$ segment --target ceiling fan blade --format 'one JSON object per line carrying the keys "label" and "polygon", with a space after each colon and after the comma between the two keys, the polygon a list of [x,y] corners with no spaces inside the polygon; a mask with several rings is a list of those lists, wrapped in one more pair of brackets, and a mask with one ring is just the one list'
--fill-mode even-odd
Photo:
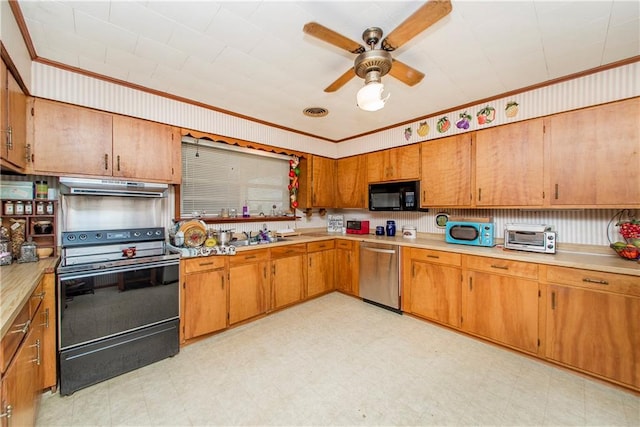
{"label": "ceiling fan blade", "polygon": [[334,92],[338,90],[348,82],[355,76],[355,72],[353,68],[350,68],[342,75],[336,80],[327,87],[324,91],[327,92]]}
{"label": "ceiling fan blade", "polygon": [[361,53],[365,51],[365,47],[354,41],[320,24],[313,22],[311,22],[304,25],[303,32],[326,42],[355,54]]}
{"label": "ceiling fan blade", "polygon": [[425,75],[421,72],[399,61],[394,59],[389,74],[394,77],[406,84],[410,86],[413,86],[419,83],[423,79]]}
{"label": "ceiling fan blade", "polygon": [[382,42],[382,48],[388,51],[393,51],[401,46],[448,14],[452,9],[450,0],[431,0],[427,2],[392,31]]}

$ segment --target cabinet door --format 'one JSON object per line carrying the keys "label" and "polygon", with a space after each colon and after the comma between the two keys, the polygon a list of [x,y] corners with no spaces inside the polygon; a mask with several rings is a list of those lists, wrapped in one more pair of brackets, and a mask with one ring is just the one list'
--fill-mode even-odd
{"label": "cabinet door", "polygon": [[366,155],[360,155],[339,159],[336,161],[336,208],[359,208],[366,209],[368,204],[368,191],[367,180]]}
{"label": "cabinet door", "polygon": [[410,301],[408,311],[435,321],[456,327],[460,327],[461,276],[462,277],[461,269],[448,266],[413,260],[411,264]]}
{"label": "cabinet door", "polygon": [[225,271],[222,269],[211,271],[186,275],[184,287],[185,302],[184,321],[184,333],[185,339],[188,339],[226,328],[227,320],[227,301],[225,285]]}
{"label": "cabinet door", "polygon": [[[20,170],[25,169],[27,162],[26,137],[26,126],[27,98],[20,87],[18,83],[11,73],[7,72],[6,89],[6,108],[3,112],[7,116],[6,123],[3,123],[2,130],[3,144],[2,157]],[[11,135],[3,131],[11,128]],[[3,98],[5,93],[3,90]]]}
{"label": "cabinet door", "polygon": [[313,156],[312,175],[312,203],[314,207],[320,207],[329,208],[334,207],[335,203],[334,192],[336,176],[335,161],[336,160],[322,157]]}
{"label": "cabinet door", "polygon": [[46,174],[79,174],[108,176],[112,175],[112,116],[108,114],[40,99],[35,99],[33,108],[34,120],[34,170],[39,173]]}
{"label": "cabinet door", "polygon": [[357,242],[336,240],[336,244],[334,264],[335,268],[335,283],[336,289],[348,294],[358,296],[358,276],[359,270],[358,249]]}
{"label": "cabinet door", "polygon": [[543,206],[543,119],[536,119],[483,130],[476,132],[476,181],[475,202],[477,206]]}
{"label": "cabinet door", "polygon": [[148,121],[129,117],[115,115],[113,119],[113,175],[119,177],[154,180],[159,181],[174,182],[174,165],[181,162],[174,162],[174,149],[173,144],[181,142],[173,140],[173,127]]}
{"label": "cabinet door", "polygon": [[420,178],[420,146],[417,144],[385,150],[367,154],[367,175],[369,183],[374,182],[396,181],[407,180],[415,180]]}
{"label": "cabinet door", "polygon": [[422,143],[421,152],[421,207],[429,207],[434,206],[445,207],[449,206],[464,207],[471,206],[472,199],[471,178],[471,133],[459,135]]}
{"label": "cabinet door", "polygon": [[626,205],[640,205],[640,131],[638,120],[640,113],[640,98],[634,99],[552,116],[549,120],[548,134],[550,150],[549,170],[550,176],[551,191],[550,205],[611,205],[616,208]]}
{"label": "cabinet door", "polygon": [[334,289],[334,249],[311,252],[307,254],[308,262],[308,267],[307,296],[311,297]]}
{"label": "cabinet door", "polygon": [[0,412],[6,413],[9,405],[11,406],[11,417],[6,425],[13,426],[35,426],[36,409],[40,391],[40,380],[38,358],[40,342],[38,330],[34,328],[28,333],[2,379],[2,396],[0,408]]}
{"label": "cabinet door", "polygon": [[304,286],[305,280],[304,267],[305,255],[297,255],[288,257],[276,259],[271,261],[272,273],[273,303],[273,308],[276,309],[300,301],[304,296]]}
{"label": "cabinet door", "polygon": [[640,317],[640,298],[596,291],[561,286],[551,285],[549,289],[547,316],[547,341],[546,350],[548,358],[591,373],[640,389],[640,331],[638,324]]}
{"label": "cabinet door", "polygon": [[538,343],[538,285],[537,281],[507,276],[494,275],[480,272],[470,271],[462,293],[462,328],[466,331],[532,353],[537,353]]}
{"label": "cabinet door", "polygon": [[264,261],[263,262],[253,263],[230,267],[229,272],[229,324],[234,324],[247,319],[257,316],[266,312],[268,307],[268,296],[267,292],[268,286],[268,262]]}
{"label": "cabinet door", "polygon": [[43,275],[42,283],[44,295],[38,317],[33,321],[40,326],[42,330],[41,355],[42,380],[40,389],[48,389],[56,386],[57,380],[57,368],[56,364],[57,358],[56,335],[55,300],[55,275],[52,273]]}

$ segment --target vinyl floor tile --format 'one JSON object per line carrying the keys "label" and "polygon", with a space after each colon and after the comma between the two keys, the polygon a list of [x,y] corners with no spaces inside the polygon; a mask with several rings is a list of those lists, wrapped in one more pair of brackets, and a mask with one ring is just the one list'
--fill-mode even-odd
{"label": "vinyl floor tile", "polygon": [[637,426],[640,422],[640,399],[637,395],[410,317],[399,315],[338,293],[332,293],[213,336],[183,348],[178,355],[79,391],[70,396],[46,393],[42,397],[36,426],[207,426],[414,426],[425,425],[555,426],[564,425]]}

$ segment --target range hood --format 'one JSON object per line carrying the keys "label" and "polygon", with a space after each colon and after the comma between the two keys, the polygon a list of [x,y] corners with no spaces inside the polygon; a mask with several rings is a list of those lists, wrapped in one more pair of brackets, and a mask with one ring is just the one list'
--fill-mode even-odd
{"label": "range hood", "polygon": [[134,181],[107,179],[73,178],[69,177],[60,177],[60,194],[69,195],[111,196],[139,197],[160,198],[166,197],[168,192],[168,185],[160,183],[150,183]]}

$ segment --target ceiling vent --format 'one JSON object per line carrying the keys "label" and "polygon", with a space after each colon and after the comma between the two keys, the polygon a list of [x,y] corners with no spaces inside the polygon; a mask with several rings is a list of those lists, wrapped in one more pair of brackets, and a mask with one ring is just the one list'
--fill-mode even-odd
{"label": "ceiling vent", "polygon": [[320,107],[310,107],[303,110],[303,114],[310,117],[323,117],[328,115],[328,110],[324,108]]}

